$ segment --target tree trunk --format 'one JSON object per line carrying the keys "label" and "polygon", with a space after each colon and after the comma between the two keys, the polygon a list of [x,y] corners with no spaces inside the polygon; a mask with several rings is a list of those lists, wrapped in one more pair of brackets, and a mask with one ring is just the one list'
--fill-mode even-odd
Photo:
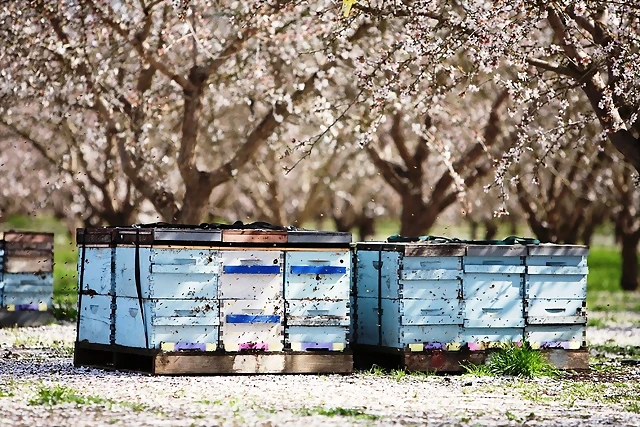
{"label": "tree trunk", "polygon": [[624,291],[637,291],[639,288],[639,269],[638,248],[640,241],[640,233],[635,233],[631,235],[624,235],[622,238],[622,267],[621,286]]}
{"label": "tree trunk", "polygon": [[358,228],[359,241],[366,241],[369,237],[373,237],[375,234],[375,219],[363,214],[358,218],[357,228]]}
{"label": "tree trunk", "polygon": [[493,240],[496,236],[498,231],[498,227],[495,221],[489,220],[484,222],[485,227],[486,229],[485,240]]}
{"label": "tree trunk", "polygon": [[400,235],[407,237],[417,237],[428,231],[432,226],[435,221],[433,217],[432,209],[427,209],[422,200],[422,194],[418,193],[416,194],[405,194],[402,198],[401,224]]}
{"label": "tree trunk", "polygon": [[474,220],[470,221],[470,230],[471,238],[472,240],[476,240],[478,236],[478,232],[479,224],[477,221],[472,221]]}

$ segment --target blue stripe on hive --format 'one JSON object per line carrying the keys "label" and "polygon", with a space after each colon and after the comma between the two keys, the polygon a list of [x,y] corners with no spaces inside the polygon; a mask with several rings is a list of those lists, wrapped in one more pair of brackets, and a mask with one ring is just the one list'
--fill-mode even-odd
{"label": "blue stripe on hive", "polygon": [[279,265],[268,266],[260,265],[240,265],[236,266],[228,265],[223,267],[223,272],[227,274],[280,274],[281,270]]}
{"label": "blue stripe on hive", "polygon": [[291,266],[291,273],[294,274],[346,274],[346,267],[334,266]]}
{"label": "blue stripe on hive", "polygon": [[235,314],[231,314],[226,316],[226,323],[241,324],[264,323],[280,323],[280,316],[276,315],[251,315]]}

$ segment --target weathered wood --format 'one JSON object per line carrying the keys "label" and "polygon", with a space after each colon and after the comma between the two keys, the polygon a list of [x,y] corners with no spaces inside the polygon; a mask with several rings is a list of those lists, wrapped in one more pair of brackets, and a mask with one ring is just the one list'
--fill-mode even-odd
{"label": "weathered wood", "polygon": [[199,352],[165,352],[155,349],[149,350],[110,345],[95,344],[84,342],[75,342],[74,366],[87,366],[115,370],[130,371],[160,375],[193,375],[242,374],[294,374],[349,373],[353,372],[353,355],[349,352],[329,352],[325,351],[307,352],[247,353]]}
{"label": "weathered wood", "polygon": [[251,230],[224,230],[222,234],[222,242],[245,243],[287,243],[287,231],[273,231]]}
{"label": "weathered wood", "polygon": [[8,243],[20,242],[25,244],[32,243],[48,243],[53,244],[54,238],[54,233],[23,232],[19,232],[9,231],[4,233],[4,241]]}
{"label": "weathered wood", "polygon": [[52,254],[48,254],[42,255],[40,251],[38,253],[25,256],[10,256],[8,255],[5,261],[5,272],[10,273],[32,273],[53,272],[53,260]]}
{"label": "weathered wood", "polygon": [[30,250],[47,252],[51,253],[53,249],[53,242],[5,242],[5,249],[7,254],[11,254],[18,251]]}
{"label": "weathered wood", "polygon": [[439,350],[433,350],[419,353],[407,352],[403,353],[403,367],[410,371],[426,371],[449,372],[459,372],[464,371],[463,365],[476,365],[485,363],[487,353],[485,351],[477,352],[458,352]]}
{"label": "weathered wood", "polygon": [[154,240],[153,231],[149,229],[119,228],[113,227],[105,227],[103,228],[80,228],[76,230],[76,241],[78,245],[105,244],[116,244],[120,243],[129,244],[141,244],[148,245],[152,244]]}
{"label": "weathered wood", "polygon": [[11,327],[20,327],[41,326],[48,325],[56,321],[52,313],[48,311],[9,311],[4,309],[0,309],[0,328]]}
{"label": "weathered wood", "polygon": [[574,370],[578,371],[583,370],[589,370],[589,353],[587,348],[576,350],[552,349],[544,349],[542,352],[546,359],[555,367],[562,370]]}
{"label": "weathered wood", "polygon": [[404,256],[419,256],[423,257],[434,256],[446,257],[464,256],[466,252],[466,245],[458,244],[433,244],[430,243],[426,244],[409,244],[404,247]]}
{"label": "weathered wood", "polygon": [[266,374],[289,373],[302,374],[307,373],[311,374],[320,373],[351,373],[353,369],[353,359],[351,354],[339,353],[330,354],[294,353],[232,354],[196,354],[184,355],[172,353],[161,353],[156,356],[154,366],[154,373],[158,375],[197,374]]}
{"label": "weathered wood", "polygon": [[[464,372],[463,366],[474,365],[481,365],[487,362],[494,350],[469,351],[464,349],[459,351],[427,350],[420,352],[413,352],[408,350],[396,349],[366,345],[354,345],[354,360],[356,369],[370,369],[374,364],[391,369],[405,369],[409,371],[440,372]],[[589,355],[587,347],[578,350],[546,349],[540,350],[546,359],[556,368],[562,370],[589,370]]]}

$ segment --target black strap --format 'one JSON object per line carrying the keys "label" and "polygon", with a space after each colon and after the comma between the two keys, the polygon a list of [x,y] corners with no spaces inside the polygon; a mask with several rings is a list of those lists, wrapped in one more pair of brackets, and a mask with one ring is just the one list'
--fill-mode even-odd
{"label": "black strap", "polygon": [[427,235],[428,236],[410,237],[406,237],[398,235],[394,235],[387,238],[387,242],[416,242],[439,243],[471,244],[484,245],[536,245],[540,244],[540,240],[533,238],[525,238],[514,236],[510,236],[502,240],[470,240]]}
{"label": "black strap", "polygon": [[84,276],[86,253],[86,243],[85,245],[86,237],[86,228],[82,228],[82,240],[80,264],[80,270],[78,294],[77,318],[76,321],[77,322],[76,329],[76,342],[80,341],[79,340],[80,322],[80,318],[82,307],[82,301],[84,280]]}
{"label": "black strap", "polygon": [[147,329],[147,325],[145,320],[143,304],[141,284],[140,265],[140,252],[139,254],[140,235],[139,230],[136,230],[135,255],[135,279],[138,298],[143,326],[145,339],[146,348],[149,349],[149,341]]}

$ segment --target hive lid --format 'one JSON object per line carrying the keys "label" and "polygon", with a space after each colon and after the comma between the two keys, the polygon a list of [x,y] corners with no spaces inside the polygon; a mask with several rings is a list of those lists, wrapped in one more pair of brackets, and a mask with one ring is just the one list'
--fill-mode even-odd
{"label": "hive lid", "polygon": [[588,256],[590,247],[582,245],[572,245],[550,244],[542,244],[540,245],[532,245],[528,246],[528,254],[534,256]]}
{"label": "hive lid", "polygon": [[508,256],[514,256],[518,257],[527,255],[527,246],[515,245],[468,245],[466,255],[469,256]]}
{"label": "hive lid", "polygon": [[153,229],[154,241],[159,242],[222,242],[222,231],[217,230],[170,229],[164,228]]}
{"label": "hive lid", "polygon": [[327,231],[305,230],[292,230],[287,232],[288,234],[288,243],[309,243],[332,244],[350,244],[352,241],[352,234],[347,232],[333,232]]}
{"label": "hive lid", "polygon": [[38,232],[14,231],[8,231],[3,233],[3,239],[0,243],[0,248],[5,248],[9,253],[17,250],[51,251],[53,249],[54,239],[54,233]]}
{"label": "hive lid", "polygon": [[149,245],[153,243],[153,235],[152,230],[146,229],[138,229],[131,227],[97,227],[93,228],[78,228],[76,231],[76,242],[80,245],[127,244],[136,244]]}
{"label": "hive lid", "polygon": [[189,225],[158,223],[152,224],[139,224],[129,227],[115,227],[81,228],[76,231],[76,240],[78,244],[93,245],[133,244],[137,243],[147,245],[160,243],[164,244],[197,245],[218,243],[223,246],[237,246],[263,244],[282,246],[286,245],[297,246],[348,246],[351,241],[351,234],[343,232],[334,232],[298,229],[290,227],[273,226],[267,223],[260,223],[244,224],[240,222],[230,224],[211,224]]}
{"label": "hive lid", "polygon": [[356,249],[362,251],[372,250],[373,251],[389,251],[400,252],[407,256],[422,256],[426,257],[431,256],[452,256],[450,257],[465,256],[467,244],[456,243],[406,242],[399,242],[395,243],[370,241],[371,242],[359,242],[354,244]]}

